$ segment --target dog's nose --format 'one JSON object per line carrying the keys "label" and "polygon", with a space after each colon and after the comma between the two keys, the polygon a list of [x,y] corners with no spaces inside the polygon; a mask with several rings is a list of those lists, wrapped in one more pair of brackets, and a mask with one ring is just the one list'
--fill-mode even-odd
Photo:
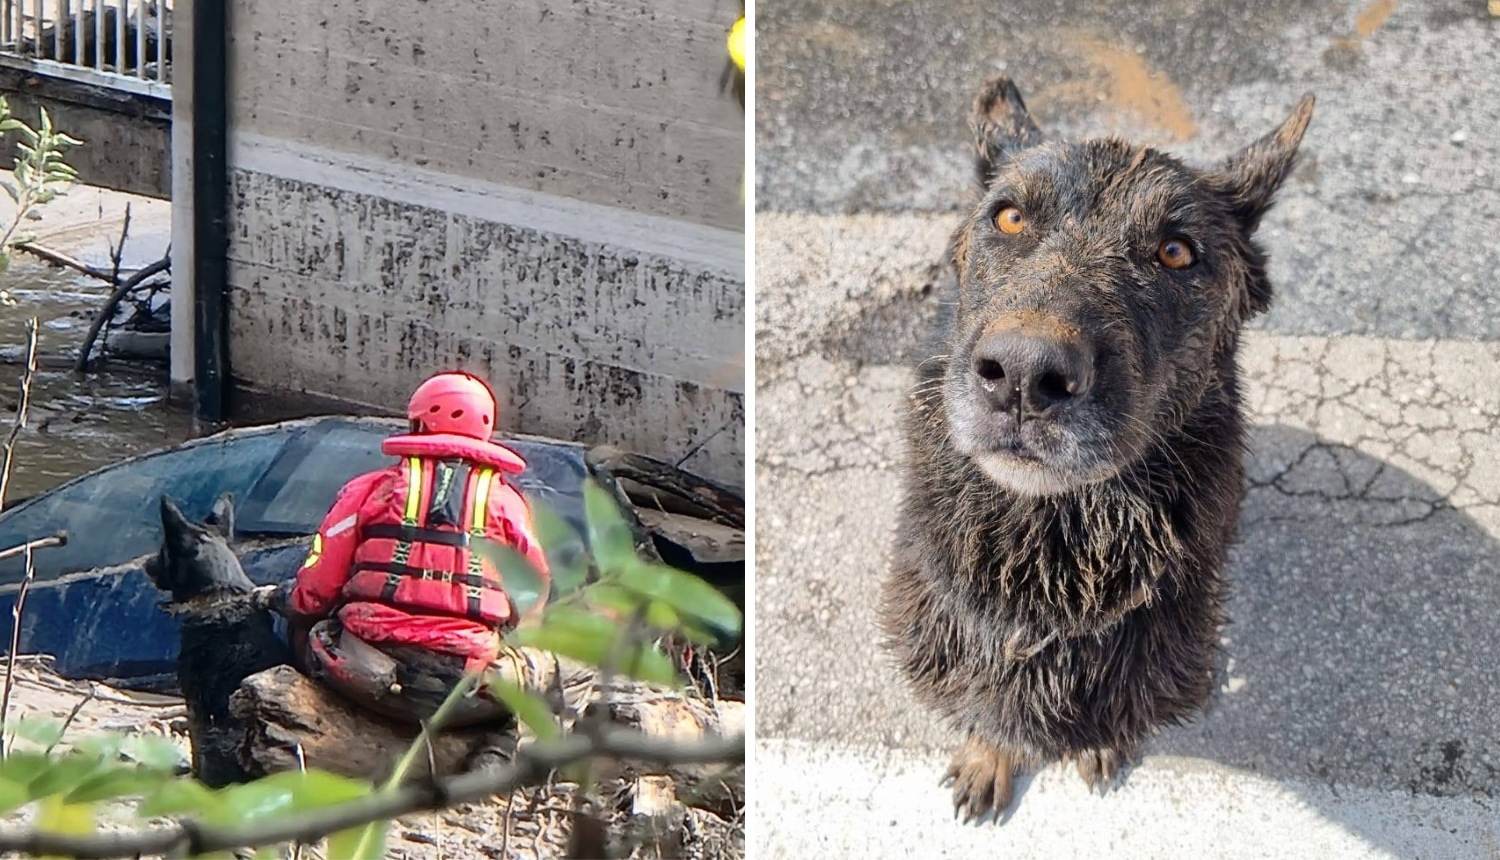
{"label": "dog's nose", "polygon": [[1039,415],[1081,399],[1092,382],[1092,355],[1085,345],[1075,340],[1010,330],[985,334],[976,345],[973,355],[972,366],[981,390],[988,403],[995,411],[1016,411],[1028,415]]}

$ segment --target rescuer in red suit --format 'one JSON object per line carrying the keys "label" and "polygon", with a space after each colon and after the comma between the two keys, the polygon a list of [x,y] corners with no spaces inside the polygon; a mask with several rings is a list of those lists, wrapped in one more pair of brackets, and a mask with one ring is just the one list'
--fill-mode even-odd
{"label": "rescuer in red suit", "polygon": [[547,563],[532,529],[529,507],[512,479],[527,466],[519,454],[491,440],[498,404],[486,383],[464,372],[436,374],[416,389],[408,405],[409,433],[384,440],[383,452],[401,459],[396,465],[355,478],[343,487],[322,525],[288,598],[292,642],[309,674],[367,706],[401,719],[424,719],[463,673],[486,670],[501,652],[500,633],[522,620],[496,569],[473,549],[482,539],[513,547],[541,573],[541,593],[526,612],[539,613],[545,606],[548,586]]}

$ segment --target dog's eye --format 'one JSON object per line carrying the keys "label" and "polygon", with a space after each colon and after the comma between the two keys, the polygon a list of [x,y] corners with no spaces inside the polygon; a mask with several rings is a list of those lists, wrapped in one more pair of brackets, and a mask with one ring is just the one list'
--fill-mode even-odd
{"label": "dog's eye", "polygon": [[995,223],[998,229],[1007,234],[1016,234],[1022,231],[1026,225],[1025,219],[1019,208],[1012,206],[1007,206],[999,211],[995,217]]}
{"label": "dog's eye", "polygon": [[1170,238],[1160,243],[1157,250],[1157,257],[1160,263],[1170,269],[1178,270],[1187,268],[1195,264],[1195,257],[1187,241],[1180,238]]}

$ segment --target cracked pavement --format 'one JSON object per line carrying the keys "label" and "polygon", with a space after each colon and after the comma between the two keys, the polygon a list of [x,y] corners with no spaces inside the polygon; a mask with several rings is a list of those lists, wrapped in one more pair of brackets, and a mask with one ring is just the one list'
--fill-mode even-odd
{"label": "cracked pavement", "polygon": [[[1151,7],[1058,0],[976,16],[983,3],[836,0],[763,5],[759,12],[756,261],[755,839],[758,856],[1074,856],[1094,850],[1120,857],[1500,857],[1500,312],[1500,81],[1491,68],[1500,33],[1481,2],[1295,4],[1164,3]],[[1033,778],[1004,826],[960,827],[938,782],[955,737],[917,706],[879,646],[874,604],[888,560],[903,455],[898,414],[943,290],[938,262],[968,173],[962,122],[976,80],[999,66],[1017,77],[1044,126],[1078,134],[1115,130],[1203,160],[1271,128],[1305,89],[1320,97],[1303,160],[1259,234],[1271,257],[1276,307],[1253,327],[1242,353],[1253,430],[1240,542],[1232,555],[1222,688],[1205,719],[1161,733],[1123,783],[1101,799],[1055,767]]]}

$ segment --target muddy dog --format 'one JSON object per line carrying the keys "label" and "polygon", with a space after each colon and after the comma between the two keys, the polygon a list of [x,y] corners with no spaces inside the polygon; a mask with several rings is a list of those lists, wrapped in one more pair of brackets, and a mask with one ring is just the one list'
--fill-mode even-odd
{"label": "muddy dog", "polygon": [[1194,717],[1210,700],[1224,588],[1222,570],[1236,532],[1246,435],[1236,354],[1243,326],[1271,302],[1266,256],[1251,238],[1291,167],[1314,105],[1308,94],[1279,128],[1215,167],[1198,170],[1163,152],[1113,139],[1053,142],[1033,123],[1014,84],[1001,77],[983,87],[972,116],[982,197],[953,234],[947,256],[958,286],[938,353],[921,363],[907,415],[908,467],[893,567],[884,585],[883,624],[892,649],[921,699],[946,717],[965,737],[948,770],[956,808],[969,820],[1002,815],[1012,803],[1012,776],[1050,761],[1072,762],[1091,787],[1109,784],[1155,730]]}
{"label": "muddy dog", "polygon": [[164,536],[160,551],[145,563],[145,572],[158,588],[170,594],[173,608],[190,610],[181,614],[178,678],[188,711],[196,777],[209,786],[218,787],[250,778],[239,762],[238,749],[245,736],[245,725],[230,713],[229,698],[248,675],[291,661],[291,651],[274,630],[271,614],[260,604],[243,600],[220,603],[215,598],[247,595],[256,590],[229,544],[233,534],[233,509],[228,497],[220,499],[207,526],[190,522],[171,499],[164,496],[159,504]]}

